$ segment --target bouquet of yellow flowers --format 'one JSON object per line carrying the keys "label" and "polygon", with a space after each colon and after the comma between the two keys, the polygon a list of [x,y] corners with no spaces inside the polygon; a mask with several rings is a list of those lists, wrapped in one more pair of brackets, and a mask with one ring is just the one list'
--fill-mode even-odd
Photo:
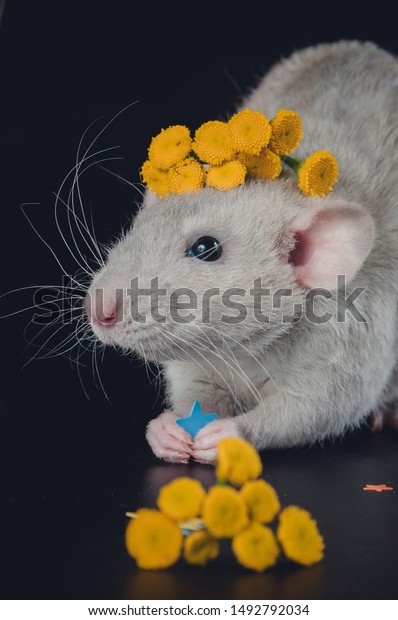
{"label": "bouquet of yellow flowers", "polygon": [[143,508],[134,513],[126,513],[132,518],[127,527],[126,534],[126,549],[141,569],[157,569],[166,568],[176,563],[181,557],[190,564],[204,566],[220,554],[220,539],[231,539],[232,551],[239,563],[245,567],[260,572],[276,564],[282,552],[288,558],[302,565],[309,566],[323,559],[324,542],[316,522],[307,511],[296,506],[289,506],[282,509],[276,492],[272,486],[259,477],[262,471],[261,459],[253,446],[242,439],[231,437],[219,442],[216,469],[217,483],[206,492],[199,481],[188,477],[176,478],[161,488],[157,500],[158,509]]}

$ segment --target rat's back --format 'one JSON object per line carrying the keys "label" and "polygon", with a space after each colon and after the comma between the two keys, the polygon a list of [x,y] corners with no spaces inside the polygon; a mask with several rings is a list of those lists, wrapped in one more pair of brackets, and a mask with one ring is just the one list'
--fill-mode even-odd
{"label": "rat's back", "polygon": [[398,60],[372,43],[362,43],[355,41],[344,41],[336,43],[319,45],[296,53],[273,68],[244,103],[248,107],[261,110],[271,118],[279,108],[293,109],[301,115],[304,125],[305,138],[297,152],[298,157],[306,157],[311,151],[326,148],[335,154],[339,162],[341,174],[337,192],[346,198],[370,205],[382,194],[387,200],[386,208],[395,206],[395,188],[398,182]]}

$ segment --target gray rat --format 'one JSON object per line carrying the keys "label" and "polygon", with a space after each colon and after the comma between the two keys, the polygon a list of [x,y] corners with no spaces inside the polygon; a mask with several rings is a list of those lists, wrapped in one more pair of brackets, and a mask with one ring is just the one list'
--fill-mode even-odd
{"label": "gray rat", "polygon": [[[353,41],[322,45],[300,51],[272,68],[242,105],[272,118],[280,108],[295,110],[303,120],[304,138],[295,155],[303,159],[315,150],[328,149],[339,161],[340,178],[332,194],[320,199],[302,195],[293,174],[287,170],[275,181],[252,180],[226,192],[208,187],[195,192],[158,198],[148,190],[131,227],[109,251],[106,264],[94,277],[85,304],[96,336],[104,343],[135,353],[162,366],[168,409],[148,424],[147,439],[155,455],[168,461],[212,463],[215,458],[219,439],[238,435],[252,442],[257,449],[304,445],[341,434],[362,424],[371,413],[379,426],[386,413],[396,423],[397,382],[398,220],[396,189],[398,182],[398,64],[396,58],[372,44]],[[174,422],[187,415],[197,398],[204,412],[218,412],[219,419],[208,424],[193,438]],[[189,288],[201,302],[200,312],[188,321],[172,319],[172,308],[187,297]],[[155,314],[149,296],[132,297],[130,286],[137,275],[140,287],[149,289],[154,277],[162,291]],[[226,305],[222,292],[233,288],[237,292]],[[259,296],[253,293],[254,281],[268,291]],[[245,320],[236,320],[237,312],[232,300],[238,301]],[[194,313],[188,303],[185,315]],[[138,310],[143,320],[131,316]]]}

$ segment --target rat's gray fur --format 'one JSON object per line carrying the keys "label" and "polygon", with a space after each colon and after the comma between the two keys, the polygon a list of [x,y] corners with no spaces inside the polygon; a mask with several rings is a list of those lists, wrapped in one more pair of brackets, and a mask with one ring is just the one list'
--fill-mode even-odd
{"label": "rat's gray fur", "polygon": [[[194,443],[185,441],[162,416],[149,424],[148,439],[157,455],[170,460],[185,460],[190,454],[198,461],[212,461],[217,439],[235,433],[252,441],[257,448],[302,445],[342,433],[361,424],[369,414],[398,398],[396,375],[398,327],[397,316],[398,286],[398,214],[396,192],[398,177],[398,63],[394,57],[370,43],[344,42],[302,50],[273,68],[242,106],[260,110],[270,119],[279,108],[294,109],[303,118],[304,138],[295,156],[304,158],[316,150],[329,149],[339,161],[340,177],[333,194],[321,200],[302,196],[292,175],[287,172],[274,182],[252,181],[226,193],[208,188],[195,193],[158,199],[148,192],[132,228],[110,252],[107,264],[95,277],[91,289],[103,287],[109,294],[118,287],[126,289],[134,276],[139,274],[141,286],[158,276],[159,286],[168,289],[159,312],[166,312],[170,291],[178,287],[192,287],[199,296],[209,288],[250,287],[256,277],[261,276],[263,285],[272,289],[289,288],[294,292],[282,311],[268,307],[269,299],[263,299],[263,312],[271,314],[270,324],[260,324],[253,319],[253,299],[247,300],[248,318],[238,325],[219,322],[225,310],[215,298],[209,324],[201,324],[198,317],[193,324],[160,324],[150,318],[145,326],[128,319],[110,329],[92,326],[101,341],[134,351],[163,364],[168,405],[178,417],[186,415],[197,398],[205,411],[216,411],[222,419],[205,428]],[[290,223],[307,209],[338,205],[360,205],[368,221],[373,220],[376,233],[372,251],[366,250],[360,260],[362,266],[347,287],[347,295],[356,287],[366,287],[355,303],[367,322],[358,322],[348,312],[345,323],[335,319],[323,324],[313,324],[304,317],[289,323],[281,323],[282,312],[288,313],[294,303],[303,302],[306,292],[287,258],[296,241]],[[186,251],[199,236],[209,234],[223,243],[223,254],[217,262],[204,262],[184,256]],[[336,312],[335,300],[319,300],[318,310]],[[149,305],[141,300],[140,310],[148,315]],[[126,297],[124,311],[129,316],[129,301]]]}

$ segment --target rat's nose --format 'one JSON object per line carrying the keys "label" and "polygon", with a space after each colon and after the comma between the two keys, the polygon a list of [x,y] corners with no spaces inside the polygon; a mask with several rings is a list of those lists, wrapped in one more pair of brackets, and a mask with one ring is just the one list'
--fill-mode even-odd
{"label": "rat's nose", "polygon": [[[103,327],[111,328],[119,321],[119,310],[118,305],[114,300],[104,298],[104,296],[95,294],[94,299],[90,291],[86,295],[84,304],[87,315],[92,322]],[[97,294],[97,290],[93,292]]]}
{"label": "rat's nose", "polygon": [[99,325],[106,327],[113,327],[117,321],[117,312],[115,304],[105,313],[103,309],[97,308],[95,310],[92,314],[92,318],[93,322]]}

